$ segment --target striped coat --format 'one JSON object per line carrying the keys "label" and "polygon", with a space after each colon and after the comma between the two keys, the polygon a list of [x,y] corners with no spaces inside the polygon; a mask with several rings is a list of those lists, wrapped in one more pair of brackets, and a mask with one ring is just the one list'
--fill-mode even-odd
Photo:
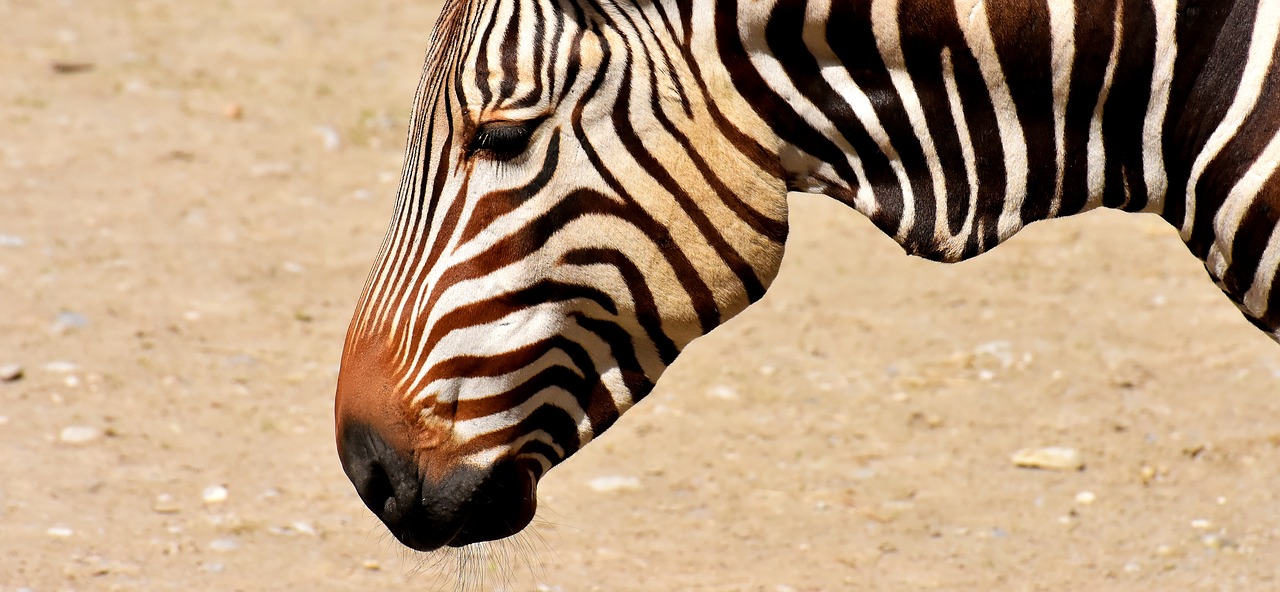
{"label": "striped coat", "polygon": [[404,172],[391,225],[357,307],[346,341],[336,403],[339,456],[365,502],[403,543],[421,550],[500,538],[518,531],[534,516],[538,478],[591,440],[646,394],[683,348],[759,299],[776,275],[787,235],[787,191],[825,193],[866,215],[910,254],[940,261],[961,261],[993,248],[1031,222],[1106,207],[1160,215],[1176,228],[1212,277],[1253,323],[1274,336],[1280,320],[1277,291],[1280,139],[1280,0],[1050,0],[453,0],[446,5],[434,33],[413,109]]}

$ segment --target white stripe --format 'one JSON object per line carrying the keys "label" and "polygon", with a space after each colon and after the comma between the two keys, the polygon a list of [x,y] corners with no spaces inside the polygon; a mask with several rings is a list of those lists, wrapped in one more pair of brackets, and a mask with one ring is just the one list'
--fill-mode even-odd
{"label": "white stripe", "polygon": [[1026,197],[1028,166],[1027,145],[1014,103],[995,48],[988,21],[987,6],[980,0],[960,0],[956,3],[957,17],[960,21],[966,41],[973,52],[993,104],[1004,156],[1006,186],[1002,212],[997,227],[997,233],[1000,240],[1006,239],[1022,227],[1021,208]]}
{"label": "white stripe", "polygon": [[1070,96],[1070,86],[1073,70],[1075,51],[1075,42],[1074,31],[1076,15],[1074,2],[1048,2],[1052,51],[1051,61],[1054,129],[1055,135],[1056,169],[1055,189],[1047,216],[1055,218],[1061,206],[1065,164],[1066,111]]}
{"label": "white stripe", "polygon": [[852,168],[859,187],[854,207],[865,215],[871,216],[875,210],[866,206],[875,203],[867,177],[861,162],[846,139],[836,131],[836,125],[829,119],[793,85],[780,63],[763,44],[763,27],[756,23],[773,9],[773,4],[767,0],[742,3],[739,8],[738,29],[740,38],[753,66],[770,89],[788,103],[795,112],[811,126],[833,142],[846,156],[846,163]]}
{"label": "white stripe", "polygon": [[[977,196],[980,182],[977,171],[975,150],[955,78],[950,49],[944,48],[941,54],[942,72],[952,116],[958,136],[968,182],[968,213],[958,236],[969,236],[973,230],[973,224],[977,209]],[[958,250],[950,255],[960,256],[964,245],[957,245]]]}
{"label": "white stripe", "polygon": [[1112,46],[1104,76],[1102,87],[1090,121],[1089,136],[1087,150],[1087,168],[1088,198],[1084,209],[1088,210],[1100,205],[1103,192],[1105,188],[1105,178],[1106,150],[1102,136],[1102,122],[1103,110],[1109,97],[1118,61],[1122,38],[1125,33],[1123,28],[1124,2],[1117,2],[1114,20],[1115,24]]}
{"label": "white stripe", "polygon": [[1261,0],[1258,7],[1248,56],[1236,94],[1223,120],[1210,136],[1203,149],[1194,162],[1188,182],[1186,216],[1180,233],[1184,241],[1189,240],[1195,223],[1196,189],[1199,179],[1208,165],[1235,135],[1243,121],[1254,108],[1260,95],[1262,86],[1269,71],[1280,27],[1274,25],[1280,21],[1280,0]]}
{"label": "white stripe", "polygon": [[[841,97],[847,102],[861,125],[889,162],[902,193],[902,215],[894,238],[902,243],[915,222],[915,211],[914,196],[910,181],[890,136],[881,124],[871,101],[843,67],[820,68],[823,79],[834,89],[842,89]],[[827,30],[825,26],[831,6],[829,1],[816,0],[809,6],[803,36],[808,50],[815,56],[829,56],[834,59],[833,53],[826,42]],[[853,152],[846,139],[836,130],[835,124],[827,124],[822,127],[828,137],[840,138],[842,147],[851,156]]]}
{"label": "white stripe", "polygon": [[945,176],[935,143],[929,130],[923,107],[910,75],[907,71],[901,44],[899,21],[899,0],[872,0],[871,15],[878,50],[888,70],[895,92],[901,99],[916,139],[923,149],[923,155],[932,180],[935,203],[935,237],[940,245],[952,243],[947,220],[947,197]]}
{"label": "white stripe", "polygon": [[1143,160],[1144,178],[1147,189],[1148,202],[1144,211],[1157,212],[1162,211],[1168,184],[1163,154],[1162,138],[1177,51],[1175,40],[1176,6],[1169,2],[1157,0],[1153,4],[1156,26],[1155,62],[1153,72],[1151,95],[1148,102],[1146,118],[1144,124]]}

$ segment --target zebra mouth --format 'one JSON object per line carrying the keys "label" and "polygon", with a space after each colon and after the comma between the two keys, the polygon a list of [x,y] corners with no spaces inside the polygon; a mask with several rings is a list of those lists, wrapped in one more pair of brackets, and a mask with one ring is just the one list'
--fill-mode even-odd
{"label": "zebra mouth", "polygon": [[344,470],[364,503],[386,526],[399,542],[417,551],[427,552],[446,546],[456,547],[509,537],[521,531],[531,522],[536,509],[536,480],[533,472],[514,459],[503,459],[488,467],[458,466],[439,479],[424,479],[416,465],[388,444],[374,429],[361,422],[346,425],[340,440],[339,452]]}
{"label": "zebra mouth", "polygon": [[447,544],[452,547],[462,547],[467,545],[510,537],[521,531],[531,522],[536,510],[536,484],[531,474],[514,461],[508,460],[494,465],[472,494],[460,513],[465,517],[460,529]]}

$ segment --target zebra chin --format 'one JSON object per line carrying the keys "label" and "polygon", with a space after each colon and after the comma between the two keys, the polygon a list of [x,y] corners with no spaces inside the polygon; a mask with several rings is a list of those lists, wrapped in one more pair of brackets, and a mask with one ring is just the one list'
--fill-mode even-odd
{"label": "zebra chin", "polygon": [[447,546],[457,547],[509,537],[521,531],[531,522],[536,510],[536,480],[540,470],[526,461],[508,458],[483,467],[464,464],[449,468],[423,467],[391,445],[380,431],[363,422],[349,422],[340,429],[338,445],[342,466],[364,503],[402,544],[417,551],[428,552]]}

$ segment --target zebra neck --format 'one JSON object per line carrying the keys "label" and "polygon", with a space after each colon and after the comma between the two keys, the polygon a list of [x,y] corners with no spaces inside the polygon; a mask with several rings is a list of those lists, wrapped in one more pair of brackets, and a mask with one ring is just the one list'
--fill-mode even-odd
{"label": "zebra neck", "polygon": [[957,0],[952,4],[911,0],[779,0],[766,10],[756,2],[718,0],[718,8],[738,14],[738,21],[718,31],[719,53],[736,87],[779,137],[780,155],[791,189],[831,195],[863,212],[910,253],[944,262],[966,259],[996,246],[1033,221],[1082,212],[1099,206],[1163,213],[1170,181],[1165,146],[1178,138],[1169,116],[1182,114],[1186,92],[1205,65],[1198,47],[1188,59],[1177,59],[1173,41],[1178,9],[1173,0],[1137,1],[1045,2]]}

